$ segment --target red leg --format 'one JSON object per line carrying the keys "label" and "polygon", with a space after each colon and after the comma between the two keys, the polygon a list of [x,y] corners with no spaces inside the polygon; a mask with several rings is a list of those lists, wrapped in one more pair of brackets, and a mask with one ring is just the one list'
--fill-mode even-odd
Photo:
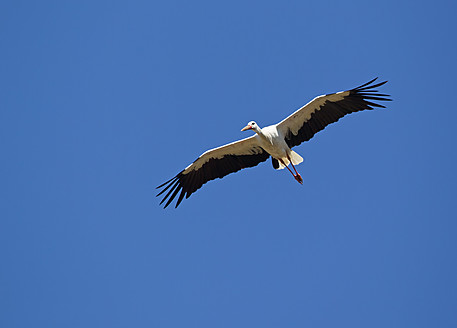
{"label": "red leg", "polygon": [[301,176],[300,176],[291,162],[290,162],[292,165],[294,169],[297,174],[297,175],[294,174],[286,164],[285,166],[285,164],[280,158],[279,160],[289,171],[300,184],[303,184],[303,180]]}
{"label": "red leg", "polygon": [[289,156],[288,157],[288,158],[296,174],[295,176],[294,174],[295,179],[301,184],[303,184],[303,180],[301,176],[297,171],[291,160]]}
{"label": "red leg", "polygon": [[286,166],[282,159],[279,159],[280,162],[288,169],[291,174],[295,177],[295,175],[290,169],[287,165]]}

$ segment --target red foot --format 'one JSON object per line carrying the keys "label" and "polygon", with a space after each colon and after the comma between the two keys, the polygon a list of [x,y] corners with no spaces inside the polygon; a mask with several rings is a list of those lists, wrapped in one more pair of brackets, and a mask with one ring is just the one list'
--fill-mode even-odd
{"label": "red foot", "polygon": [[296,173],[298,174],[293,177],[301,184],[303,184],[303,180],[300,174]]}

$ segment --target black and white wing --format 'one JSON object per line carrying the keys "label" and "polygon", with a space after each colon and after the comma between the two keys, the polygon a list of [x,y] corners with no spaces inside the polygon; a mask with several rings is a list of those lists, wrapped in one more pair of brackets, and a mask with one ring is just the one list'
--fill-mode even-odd
{"label": "black and white wing", "polygon": [[344,116],[351,113],[367,109],[373,109],[373,107],[380,107],[385,108],[385,106],[378,104],[372,101],[391,101],[390,96],[385,94],[380,94],[374,89],[383,85],[388,81],[381,82],[376,84],[371,84],[378,78],[376,78],[354,89],[316,97],[310,102],[279,123],[278,122],[277,127],[285,137],[286,142],[290,148],[310,139],[318,132],[322,130],[328,125],[337,121]]}
{"label": "black and white wing", "polygon": [[177,195],[179,191],[181,191],[175,207],[179,205],[185,196],[187,198],[204,184],[209,181],[217,178],[221,178],[231,173],[237,172],[242,169],[255,166],[268,159],[269,155],[264,149],[260,147],[255,135],[247,138],[213,149],[207,151],[191,164],[173,178],[156,188],[158,189],[163,188],[158,196],[169,190],[160,203],[161,205],[166,199],[165,209]]}

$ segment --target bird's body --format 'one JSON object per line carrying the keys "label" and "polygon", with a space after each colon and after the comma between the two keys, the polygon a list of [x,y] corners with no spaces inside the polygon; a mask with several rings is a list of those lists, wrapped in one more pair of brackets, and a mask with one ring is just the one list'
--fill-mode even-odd
{"label": "bird's body", "polygon": [[275,159],[284,158],[289,154],[291,150],[287,145],[285,141],[284,137],[281,133],[277,128],[276,125],[272,125],[260,129],[260,132],[256,133],[255,137],[259,145]]}
{"label": "bird's body", "polygon": [[[263,148],[272,158],[274,160],[278,161],[279,165],[274,169],[281,169],[286,168],[290,161],[291,161],[293,165],[297,165],[303,161],[303,159],[297,153],[290,149],[285,140],[285,136],[279,128],[278,130],[278,125],[273,125],[255,130],[256,134],[255,137],[259,146]],[[253,121],[249,123],[253,123],[257,126],[259,125]]]}
{"label": "bird's body", "polygon": [[[388,95],[382,94],[377,94],[374,88],[382,85],[387,82],[371,85],[376,79],[354,89],[317,97],[282,121],[277,124],[261,128],[253,120],[241,131],[252,130],[257,133],[250,137],[216,148],[209,150],[204,153],[175,177],[156,188],[164,188],[157,196],[169,190],[161,202],[161,204],[167,199],[166,208],[181,190],[176,206],[177,207],[185,196],[187,198],[205,183],[216,178],[220,178],[244,168],[255,166],[261,162],[266,161],[271,155],[273,167],[277,169],[287,168],[298,182],[303,183],[302,178],[294,167],[303,161],[302,157],[295,152],[291,148],[311,139],[313,135],[329,124],[350,113],[374,107],[385,107],[370,101],[374,100],[389,101]],[[295,173],[288,167],[290,163]]]}

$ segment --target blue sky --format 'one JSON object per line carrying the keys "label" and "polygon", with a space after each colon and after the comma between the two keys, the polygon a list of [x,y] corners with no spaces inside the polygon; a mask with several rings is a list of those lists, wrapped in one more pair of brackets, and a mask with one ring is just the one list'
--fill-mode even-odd
{"label": "blue sky", "polygon": [[[455,1],[314,2],[190,1],[4,1],[0,6],[0,147],[2,158],[0,165],[0,327],[455,327],[457,323],[457,213],[455,205],[457,179],[455,82],[457,57]],[[393,96],[388,108],[353,114],[332,125],[295,149],[306,161],[297,167],[305,183],[299,186],[286,170],[274,172],[270,161],[208,184],[176,208],[161,209],[154,187],[175,175],[205,150],[250,135],[239,131],[250,119],[262,126],[276,123],[317,95],[353,88],[377,76],[390,81],[381,90]]]}

